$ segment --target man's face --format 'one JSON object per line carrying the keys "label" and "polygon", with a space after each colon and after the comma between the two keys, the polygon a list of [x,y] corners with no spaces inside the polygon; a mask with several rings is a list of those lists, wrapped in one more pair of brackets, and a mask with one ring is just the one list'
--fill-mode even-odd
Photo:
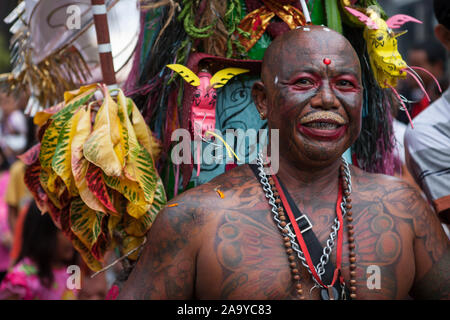
{"label": "man's face", "polygon": [[362,88],[359,61],[353,49],[345,39],[336,33],[317,26],[311,26],[309,31],[294,30],[284,35],[264,60],[262,79],[265,93],[265,111],[270,129],[280,129],[280,156],[288,158],[299,165],[322,166],[334,162],[354,142],[359,134],[361,126]]}

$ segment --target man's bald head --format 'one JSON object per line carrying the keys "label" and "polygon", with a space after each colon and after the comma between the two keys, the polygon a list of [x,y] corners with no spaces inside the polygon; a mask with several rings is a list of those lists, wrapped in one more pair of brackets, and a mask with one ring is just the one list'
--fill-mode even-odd
{"label": "man's bald head", "polygon": [[343,152],[356,140],[361,128],[361,115],[363,91],[361,77],[361,68],[357,54],[349,42],[341,35],[325,27],[317,26],[306,26],[288,32],[276,38],[265,52],[262,68],[262,81],[254,82],[252,96],[261,117],[267,119],[269,129],[279,129],[280,157],[289,157],[292,162],[298,165],[319,167],[338,161]]}
{"label": "man's bald head", "polygon": [[349,41],[342,35],[326,27],[312,25],[310,26],[302,27],[286,32],[275,39],[267,49],[263,58],[261,78],[264,83],[269,83],[274,81],[277,73],[289,70],[299,64],[311,62],[310,56],[319,54],[330,59],[332,62],[334,56],[345,57],[349,60],[357,61],[359,66],[359,58]]}

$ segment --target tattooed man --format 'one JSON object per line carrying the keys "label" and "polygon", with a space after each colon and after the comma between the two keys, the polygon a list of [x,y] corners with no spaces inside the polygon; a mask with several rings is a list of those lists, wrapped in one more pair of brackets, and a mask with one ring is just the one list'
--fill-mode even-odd
{"label": "tattooed man", "polygon": [[[118,297],[124,299],[298,299],[297,285],[293,280],[284,242],[272,216],[271,209],[259,182],[248,165],[242,165],[196,188],[186,191],[170,202],[179,204],[161,211],[148,234],[148,241],[139,260]],[[279,129],[280,147],[278,176],[292,196],[299,209],[310,217],[314,232],[324,246],[336,215],[336,203],[338,196],[338,177],[342,154],[356,139],[360,131],[363,92],[359,59],[349,42],[339,34],[319,25],[290,31],[276,38],[265,53],[262,69],[262,81],[255,84],[252,91],[253,98],[261,115],[267,118],[269,129]],[[349,236],[345,225],[342,268],[342,273],[347,285],[357,287],[357,299],[401,299],[412,298],[448,299],[450,292],[450,266],[449,243],[436,216],[414,188],[395,178],[378,174],[370,174],[350,165],[352,180],[352,204],[356,266],[355,282],[350,285],[350,267],[348,247]],[[319,290],[309,290],[314,284],[308,271],[299,262],[300,277],[305,299],[319,299]],[[332,250],[331,261],[336,265],[336,250]],[[223,194],[223,199],[214,191],[218,186]],[[379,277],[378,281],[371,283],[371,276]],[[376,276],[371,270],[378,270]]]}

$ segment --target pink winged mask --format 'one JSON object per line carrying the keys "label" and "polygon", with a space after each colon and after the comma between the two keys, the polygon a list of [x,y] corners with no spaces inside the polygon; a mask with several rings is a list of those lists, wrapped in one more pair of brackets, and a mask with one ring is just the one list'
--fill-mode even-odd
{"label": "pink winged mask", "polygon": [[173,70],[183,77],[184,80],[197,88],[194,93],[194,94],[191,106],[191,119],[190,119],[194,135],[194,139],[201,138],[205,138],[206,132],[214,131],[216,119],[215,116],[216,103],[217,99],[216,89],[223,86],[233,77],[240,74],[248,72],[250,70],[238,68],[228,68],[220,70],[212,76],[208,71],[201,71],[197,75],[188,68],[179,64],[171,64],[166,66]]}
{"label": "pink winged mask", "polygon": [[387,20],[386,21],[387,26],[392,29],[398,28],[402,26],[404,24],[408,22],[413,22],[417,23],[422,24],[422,22],[410,16],[402,14],[398,14],[391,17]]}

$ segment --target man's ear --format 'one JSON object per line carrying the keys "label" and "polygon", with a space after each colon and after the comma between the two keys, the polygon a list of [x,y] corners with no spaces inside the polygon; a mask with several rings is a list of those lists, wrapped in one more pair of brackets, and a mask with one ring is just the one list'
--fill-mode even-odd
{"label": "man's ear", "polygon": [[256,81],[253,85],[251,94],[256,107],[260,115],[261,119],[266,119],[268,112],[267,99],[266,92],[264,84],[260,81]]}
{"label": "man's ear", "polygon": [[450,30],[447,29],[444,25],[440,24],[437,24],[434,30],[436,38],[440,41],[445,48],[450,52]]}

